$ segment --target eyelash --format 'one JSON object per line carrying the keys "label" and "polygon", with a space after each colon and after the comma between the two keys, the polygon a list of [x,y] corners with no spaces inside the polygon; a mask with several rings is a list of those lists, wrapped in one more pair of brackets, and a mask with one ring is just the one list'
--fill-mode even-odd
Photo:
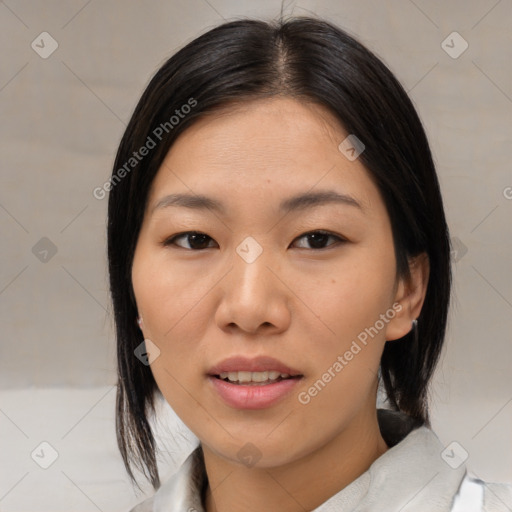
{"label": "eyelash", "polygon": [[[204,236],[212,240],[214,240],[204,233],[196,231],[190,231],[186,232],[180,233],[166,239],[162,243],[163,247],[175,246],[178,248],[190,251],[198,252],[212,247],[208,247],[201,249],[190,249],[182,247],[176,244],[175,241],[180,238],[185,237],[185,238],[194,235]],[[336,239],[336,242],[327,246],[323,248],[313,248],[309,250],[322,251],[334,246],[347,242],[347,239],[335,234],[328,231],[322,230],[314,230],[302,234],[294,239],[294,241],[308,236],[309,235],[318,234],[330,237]]]}

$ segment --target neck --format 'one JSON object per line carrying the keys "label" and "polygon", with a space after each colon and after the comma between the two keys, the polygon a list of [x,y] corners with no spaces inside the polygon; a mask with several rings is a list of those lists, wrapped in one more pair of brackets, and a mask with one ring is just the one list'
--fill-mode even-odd
{"label": "neck", "polygon": [[303,457],[278,467],[248,468],[220,456],[203,445],[205,465],[209,483],[205,498],[205,511],[210,512],[248,512],[266,510],[279,510],[283,512],[302,512],[315,509],[331,497],[351,483],[368,469],[372,463],[388,449],[380,433],[375,409],[369,412],[363,412],[352,421],[349,426],[324,445]]}

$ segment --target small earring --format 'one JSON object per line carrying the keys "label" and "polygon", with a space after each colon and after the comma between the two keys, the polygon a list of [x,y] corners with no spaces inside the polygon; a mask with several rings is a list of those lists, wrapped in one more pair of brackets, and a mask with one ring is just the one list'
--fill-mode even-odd
{"label": "small earring", "polygon": [[412,328],[415,329],[417,328],[418,323],[417,319],[413,319],[412,324]]}
{"label": "small earring", "polygon": [[137,323],[139,326],[139,328],[143,328],[142,327],[143,320],[142,317],[138,316],[140,317],[137,317]]}
{"label": "small earring", "polygon": [[413,319],[412,323],[413,339],[415,349],[419,348],[418,347],[418,321],[417,319]]}

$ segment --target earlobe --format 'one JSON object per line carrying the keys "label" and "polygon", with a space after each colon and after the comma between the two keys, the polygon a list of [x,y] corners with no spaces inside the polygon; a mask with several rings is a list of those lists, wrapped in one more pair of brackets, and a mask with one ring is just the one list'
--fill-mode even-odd
{"label": "earlobe", "polygon": [[400,280],[394,300],[402,306],[400,310],[389,324],[386,333],[386,341],[400,339],[411,331],[411,326],[415,327],[415,323],[420,315],[425,298],[428,285],[430,268],[427,253],[422,253],[409,260],[410,277]]}
{"label": "earlobe", "polygon": [[137,323],[140,329],[144,328],[143,327],[143,320],[141,316],[138,316],[137,319]]}

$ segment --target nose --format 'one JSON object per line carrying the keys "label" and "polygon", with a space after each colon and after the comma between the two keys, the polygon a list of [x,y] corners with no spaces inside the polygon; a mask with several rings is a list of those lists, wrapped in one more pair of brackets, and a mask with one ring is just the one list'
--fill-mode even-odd
{"label": "nose", "polygon": [[221,297],[215,316],[215,320],[218,327],[226,331],[233,332],[237,330],[247,334],[276,334],[284,331],[289,327],[291,319],[290,305],[291,293],[285,284],[286,280],[276,269],[276,262],[266,255],[269,251],[265,251],[254,261],[248,262],[235,253],[232,260],[232,269],[219,284]]}

